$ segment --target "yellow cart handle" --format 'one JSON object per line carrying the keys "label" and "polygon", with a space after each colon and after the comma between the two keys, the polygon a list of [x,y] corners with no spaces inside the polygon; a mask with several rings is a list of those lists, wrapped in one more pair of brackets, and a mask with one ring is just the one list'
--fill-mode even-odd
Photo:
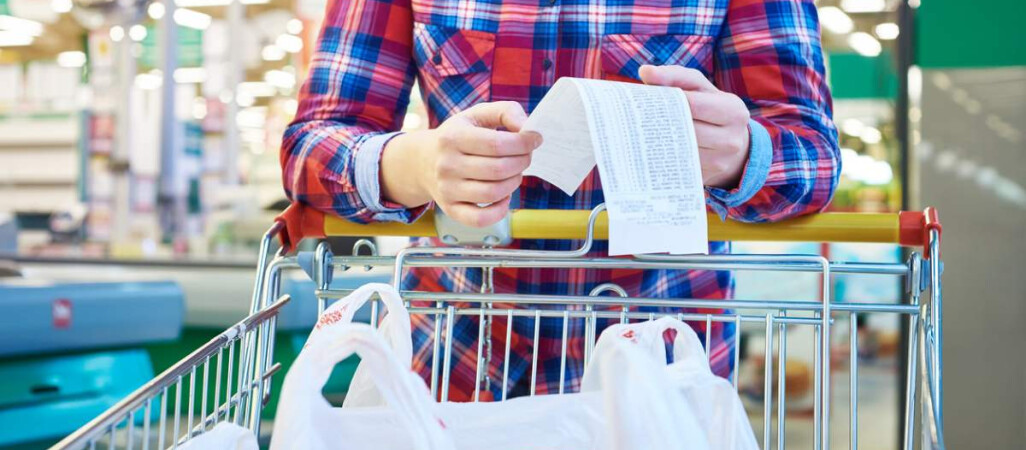
{"label": "yellow cart handle", "polygon": [[[889,243],[918,247],[928,246],[930,230],[941,230],[934,208],[928,208],[923,212],[874,213],[825,213],[810,215],[772,223],[743,223],[729,220],[724,221],[714,214],[708,215],[709,239],[715,241],[761,241]],[[590,211],[584,210],[514,210],[510,218],[510,231],[513,239],[585,239]],[[437,237],[434,214],[429,213],[413,224],[388,223],[358,224],[333,216],[323,217],[323,236],[390,236]],[[608,222],[606,212],[601,212],[594,228],[596,239],[608,239]]]}

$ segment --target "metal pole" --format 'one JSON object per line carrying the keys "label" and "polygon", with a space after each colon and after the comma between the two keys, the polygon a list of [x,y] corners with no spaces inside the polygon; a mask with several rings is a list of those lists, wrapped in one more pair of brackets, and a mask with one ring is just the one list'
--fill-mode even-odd
{"label": "metal pole", "polygon": [[182,136],[179,129],[175,110],[176,84],[174,80],[174,73],[178,66],[178,30],[173,18],[176,8],[175,2],[171,0],[161,0],[165,7],[165,13],[161,20],[159,45],[161,56],[163,79],[161,86],[160,147],[160,158],[161,162],[159,184],[158,206],[160,213],[160,221],[165,237],[176,237],[183,232],[185,215],[184,188],[177,170],[177,164],[182,150]]}
{"label": "metal pole", "polygon": [[[913,204],[918,204],[918,163],[912,156],[912,124],[909,119],[910,102],[908,72],[914,61],[915,39],[916,30],[914,10],[908,0],[898,1],[897,12],[897,21],[900,31],[897,42],[897,48],[898,96],[896,100],[895,126],[899,148],[899,171],[901,178],[901,210],[909,210]],[[913,336],[909,321],[900,321],[901,344],[898,359],[899,370],[896,375],[901,392],[905,392],[909,389],[907,373],[909,364],[909,338]],[[898,409],[902,422],[902,430],[906,429],[910,424],[905,422],[907,414],[906,395],[898,395]],[[918,286],[910,286],[912,297],[918,299]],[[905,445],[904,436],[899,433],[898,449]],[[905,257],[909,256],[906,250]]]}
{"label": "metal pole", "polygon": [[132,94],[136,72],[136,63],[132,53],[133,41],[127,36],[127,32],[134,22],[134,5],[120,3],[122,18],[119,25],[124,28],[126,34],[117,45],[117,67],[118,73],[116,126],[116,141],[108,164],[114,181],[112,205],[113,213],[111,228],[111,241],[114,242],[128,235],[127,227],[130,210],[129,158],[134,127],[129,123],[133,116],[132,105]]}
{"label": "metal pole", "polygon": [[244,23],[245,7],[240,0],[234,0],[228,5],[226,15],[228,27],[229,50],[227,54],[227,66],[225,86],[231,93],[231,99],[226,106],[224,128],[224,183],[228,186],[233,186],[239,183],[238,163],[240,150],[240,141],[236,119],[239,110],[238,97],[238,85],[243,81],[244,73],[243,64],[241,60],[241,53],[238,49],[242,47],[241,38],[244,34]]}

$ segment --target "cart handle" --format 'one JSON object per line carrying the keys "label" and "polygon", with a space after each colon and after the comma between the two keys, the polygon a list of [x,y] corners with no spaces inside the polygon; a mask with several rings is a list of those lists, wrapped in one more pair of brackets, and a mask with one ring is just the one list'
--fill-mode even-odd
{"label": "cart handle", "polygon": [[[898,244],[904,246],[929,248],[931,231],[941,232],[941,226],[935,208],[927,208],[921,212],[905,211],[894,213],[823,213],[799,217],[772,223],[745,223],[720,219],[717,215],[709,214],[709,239],[713,241],[849,242]],[[305,237],[346,236],[382,236],[437,237],[434,213],[430,212],[412,224],[384,223],[361,224],[325,214],[300,204],[293,204],[276,219],[285,229],[279,235],[285,249],[292,249],[292,245]],[[513,239],[586,239],[590,210],[521,210],[511,211],[509,230]],[[595,239],[608,239],[608,220],[606,212],[600,212],[595,225]]]}

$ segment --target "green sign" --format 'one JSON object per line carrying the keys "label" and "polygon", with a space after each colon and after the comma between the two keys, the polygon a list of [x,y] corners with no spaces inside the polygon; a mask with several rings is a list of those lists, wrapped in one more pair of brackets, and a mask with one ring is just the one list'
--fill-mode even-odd
{"label": "green sign", "polygon": [[892,55],[888,52],[884,52],[876,57],[868,57],[855,53],[832,53],[828,56],[829,68],[829,77],[832,94],[835,99],[893,99],[897,97],[898,80]]}
{"label": "green sign", "polygon": [[[178,67],[196,67],[201,66],[203,62],[202,43],[203,31],[185,27],[177,27],[178,39]],[[147,34],[141,45],[143,50],[139,60],[141,65],[151,68],[157,68],[161,60],[161,49],[158,44],[159,38],[159,31],[154,25],[146,25]]]}
{"label": "green sign", "polygon": [[990,0],[983,2],[975,2],[964,0],[925,0],[917,10],[916,62],[923,68],[957,68],[1015,66],[1026,65],[1026,27],[1022,24],[1026,14],[1026,0]]}
{"label": "green sign", "polygon": [[0,15],[10,15],[10,9],[8,5],[8,0],[0,0]]}

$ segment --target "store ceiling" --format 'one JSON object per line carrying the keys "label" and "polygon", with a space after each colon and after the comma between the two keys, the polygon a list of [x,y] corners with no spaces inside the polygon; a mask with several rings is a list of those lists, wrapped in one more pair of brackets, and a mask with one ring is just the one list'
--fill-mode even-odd
{"label": "store ceiling", "polygon": [[[43,35],[39,37],[31,46],[0,48],[0,62],[12,62],[54,58],[60,51],[79,50],[82,46],[82,34],[86,29],[69,14],[61,14],[57,21],[48,25]],[[883,22],[894,22],[896,18],[894,8],[897,0],[883,0],[886,7],[882,12],[847,13],[855,25],[855,31],[864,31],[872,34],[874,26]],[[292,0],[269,0],[267,4],[247,5],[247,16],[252,17],[273,9],[293,10],[294,6]],[[823,31],[824,47],[829,51],[850,51],[846,34],[836,34],[829,31]],[[217,18],[224,18],[227,8],[222,6],[196,7],[191,8]],[[843,0],[820,0],[816,4],[821,7],[828,6],[839,7]],[[881,41],[885,49],[893,44],[887,41]],[[860,2],[874,0],[854,0]]]}
{"label": "store ceiling", "polygon": [[[85,16],[94,16],[101,11],[107,11],[103,27],[108,27],[119,21],[109,10],[97,6],[89,9],[89,14],[80,14],[76,12],[61,14],[51,23],[44,23],[46,29],[30,46],[12,47],[0,47],[0,63],[21,62],[44,59],[54,59],[58,53],[65,51],[82,50],[84,43],[84,34],[88,29],[84,24],[88,22]],[[268,0],[267,3],[246,5],[246,17],[253,17],[275,9],[290,11],[294,8],[291,0]],[[199,6],[190,8],[211,16],[216,19],[224,19],[227,10],[225,6]],[[80,2],[76,2],[76,8],[81,8]],[[43,1],[39,4],[49,4],[49,1]]]}

